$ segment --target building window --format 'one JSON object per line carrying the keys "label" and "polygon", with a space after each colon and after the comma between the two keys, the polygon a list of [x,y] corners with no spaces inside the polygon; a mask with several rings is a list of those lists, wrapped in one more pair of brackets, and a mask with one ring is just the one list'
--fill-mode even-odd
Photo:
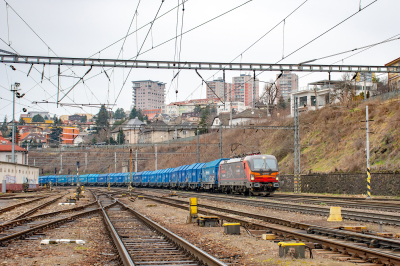
{"label": "building window", "polygon": [[311,96],[311,104],[312,106],[316,106],[316,97],[315,96]]}
{"label": "building window", "polygon": [[307,96],[303,96],[305,97],[300,97],[300,107],[306,106],[307,104]]}

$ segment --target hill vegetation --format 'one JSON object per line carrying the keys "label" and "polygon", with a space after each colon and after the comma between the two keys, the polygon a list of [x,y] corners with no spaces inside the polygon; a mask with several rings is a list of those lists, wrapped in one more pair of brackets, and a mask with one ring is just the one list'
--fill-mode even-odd
{"label": "hill vegetation", "polygon": [[[302,174],[313,172],[325,173],[336,172],[366,172],[366,167],[366,138],[365,121],[365,107],[367,103],[369,108],[369,119],[374,120],[370,122],[370,162],[372,171],[399,171],[400,155],[400,101],[396,99],[383,102],[377,100],[365,102],[353,102],[343,106],[334,106],[326,107],[317,111],[309,111],[300,113],[301,169]],[[223,157],[228,158],[233,155],[257,151],[274,155],[278,158],[281,174],[293,174],[293,150],[293,130],[234,129],[236,130],[223,130]],[[196,150],[196,140],[178,145],[158,145],[158,169],[166,168],[195,163],[197,159]],[[129,149],[112,149],[98,148],[100,149],[82,150],[81,161],[84,161],[84,153],[88,151],[88,161],[97,163],[89,163],[86,173],[108,172],[108,163],[114,171],[114,152],[124,152],[123,159],[118,159],[117,172],[122,171],[122,161],[127,162],[129,158]],[[215,130],[211,133],[200,135],[200,162],[207,162],[219,158],[219,133]],[[138,164],[139,171],[155,170],[154,147],[146,147],[138,150],[140,160]],[[282,115],[275,115],[258,125],[293,126],[293,118]],[[54,171],[54,165],[59,165],[59,156],[55,153],[46,155],[30,152],[30,161],[37,157],[48,156],[45,171]],[[63,161],[67,164],[67,158],[77,159],[77,153],[63,152]],[[110,162],[106,163],[108,157]]]}

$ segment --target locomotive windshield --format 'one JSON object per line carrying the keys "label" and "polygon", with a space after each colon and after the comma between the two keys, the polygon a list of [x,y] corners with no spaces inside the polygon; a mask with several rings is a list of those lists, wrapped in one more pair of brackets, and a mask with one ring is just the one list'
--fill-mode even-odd
{"label": "locomotive windshield", "polygon": [[250,164],[252,172],[253,171],[278,171],[278,168],[276,160],[271,158],[272,159],[267,158],[263,159],[264,158],[253,158]]}

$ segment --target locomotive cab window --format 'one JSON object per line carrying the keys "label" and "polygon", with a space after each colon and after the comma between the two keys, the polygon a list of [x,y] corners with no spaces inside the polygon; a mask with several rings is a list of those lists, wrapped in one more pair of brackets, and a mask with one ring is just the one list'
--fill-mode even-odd
{"label": "locomotive cab window", "polygon": [[251,161],[250,166],[252,171],[266,171],[264,170],[271,171],[278,171],[278,168],[277,163],[275,159],[264,158],[260,157],[261,158],[253,158]]}

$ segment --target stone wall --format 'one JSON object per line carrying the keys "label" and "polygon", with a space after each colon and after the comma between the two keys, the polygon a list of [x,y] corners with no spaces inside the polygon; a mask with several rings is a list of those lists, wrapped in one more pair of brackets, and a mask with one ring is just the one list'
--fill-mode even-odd
{"label": "stone wall", "polygon": [[[366,194],[367,184],[367,175],[358,173],[359,174],[315,174],[303,175],[301,176],[302,192],[307,193],[321,193],[344,194]],[[373,195],[392,196],[400,196],[400,174],[386,173],[371,173],[371,187]],[[280,175],[280,191],[285,192],[293,192],[293,175]]]}

